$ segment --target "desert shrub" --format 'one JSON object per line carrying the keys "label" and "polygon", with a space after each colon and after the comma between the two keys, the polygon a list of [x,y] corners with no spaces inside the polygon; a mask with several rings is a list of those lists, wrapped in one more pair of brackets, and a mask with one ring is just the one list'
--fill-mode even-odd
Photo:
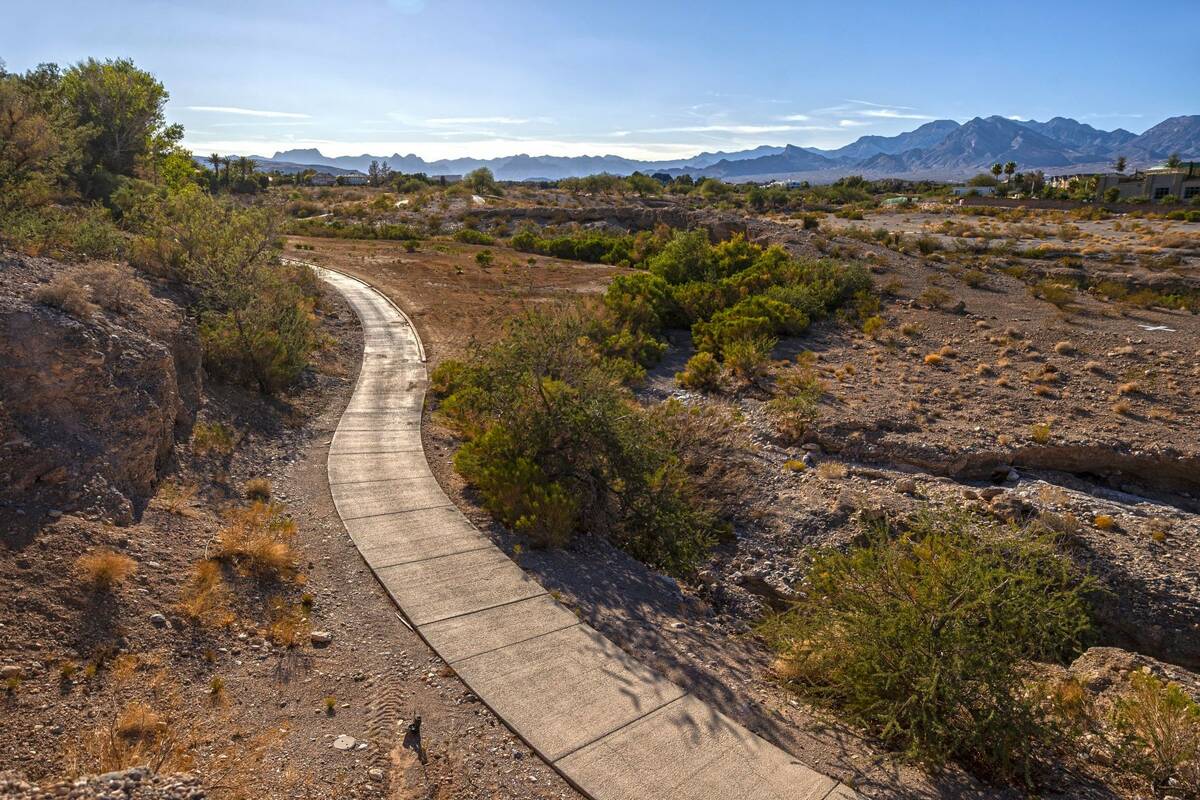
{"label": "desert shrub", "polygon": [[188,513],[191,504],[198,492],[198,486],[194,484],[182,484],[176,481],[167,481],[162,484],[156,493],[155,500],[159,502],[166,511],[173,514],[184,515]]}
{"label": "desert shrub", "polygon": [[725,342],[723,350],[724,362],[735,382],[743,385],[756,384],[769,373],[771,353],[778,340],[768,335],[749,335]]}
{"label": "desert shrub", "polygon": [[489,250],[484,250],[476,253],[475,256],[475,261],[480,267],[485,268],[491,265],[494,261],[494,254]]}
{"label": "desert shrub", "polygon": [[128,556],[106,549],[97,549],[78,558],[76,562],[76,570],[82,582],[93,590],[99,592],[108,592],[122,584],[136,572],[136,562]]}
{"label": "desert shrub", "polygon": [[968,269],[961,274],[960,278],[965,284],[973,288],[979,288],[987,285],[987,274],[981,270],[975,269]]}
{"label": "desert shrub", "polygon": [[746,348],[736,343],[748,340],[772,339],[776,334],[793,335],[806,329],[809,323],[808,317],[793,305],[762,295],[754,295],[713,315],[710,320],[698,322],[693,326],[693,335],[697,349],[724,356],[728,362],[727,350],[736,345],[744,355]]}
{"label": "desert shrub", "polygon": [[293,263],[281,264],[277,262],[278,219],[266,209],[238,207],[194,190],[165,196],[153,192],[139,199],[128,214],[132,225],[141,232],[137,249],[144,266],[155,272],[184,280],[194,289],[206,370],[216,377],[273,394],[297,379],[317,345],[312,316],[318,284],[309,267]]}
{"label": "desert shrub", "polygon": [[1033,295],[1050,303],[1061,309],[1068,307],[1074,301],[1075,293],[1074,287],[1048,279],[1031,286],[1030,291]]}
{"label": "desert shrub", "polygon": [[455,241],[469,244],[489,246],[495,244],[495,238],[489,234],[470,228],[464,227],[455,232],[453,237]]}
{"label": "desert shrub", "polygon": [[590,313],[567,309],[558,314],[530,313],[512,320],[504,337],[489,346],[478,345],[464,362],[441,365],[434,373],[439,415],[466,440],[455,457],[455,468],[480,492],[484,505],[503,522],[528,535],[536,545],[558,545],[577,535],[606,536],[648,564],[681,574],[693,569],[707,549],[718,526],[715,516],[700,506],[660,424],[636,404],[625,385],[634,364],[605,353],[601,344],[611,335]]}
{"label": "desert shrub", "polygon": [[272,495],[272,487],[269,479],[260,477],[248,480],[244,487],[244,493],[247,499],[252,501],[265,502],[270,500]]}
{"label": "desert shrub", "polygon": [[818,230],[820,226],[820,217],[815,214],[801,214],[802,228],[805,230]]}
{"label": "desert shrub", "polygon": [[1130,673],[1128,690],[1114,704],[1112,722],[1118,737],[1116,751],[1118,765],[1143,778],[1155,789],[1187,797],[1200,797],[1200,705],[1176,683],[1165,683],[1145,670]]}
{"label": "desert shrub", "polygon": [[49,284],[40,287],[35,293],[35,298],[39,303],[56,308],[76,318],[86,319],[96,312],[96,305],[92,302],[87,288],[73,277],[60,275]]}
{"label": "desert shrub", "polygon": [[927,234],[919,236],[915,239],[914,243],[917,249],[921,254],[926,255],[942,250],[943,248],[941,241],[935,237]]}
{"label": "desert shrub", "polygon": [[206,371],[215,377],[241,385],[254,387],[267,394],[275,393],[292,384],[308,364],[309,356],[316,346],[316,337],[312,320],[312,299],[304,298],[295,283],[280,285],[277,292],[264,292],[253,306],[208,311],[202,318],[200,329]]}
{"label": "desert shrub", "polygon": [[606,307],[618,318],[639,330],[655,332],[678,321],[678,309],[670,287],[661,277],[648,272],[639,272],[615,277],[604,295],[603,301]]}
{"label": "desert shrub", "polygon": [[122,314],[128,313],[134,306],[149,301],[151,297],[148,286],[125,265],[98,265],[84,272],[81,281],[90,288],[92,297],[98,305],[107,310]]}
{"label": "desert shrub", "polygon": [[927,286],[916,299],[923,306],[934,309],[941,309],[953,299],[949,292],[937,286]]}
{"label": "desert shrub", "polygon": [[863,320],[862,326],[862,330],[865,335],[871,338],[876,338],[885,329],[887,324],[885,319],[878,315],[872,315]]}
{"label": "desert shrub", "polygon": [[620,234],[591,230],[546,236],[533,227],[524,227],[511,237],[510,244],[516,250],[563,259],[593,263],[637,265],[659,246],[654,241],[654,235],[639,235]]}
{"label": "desert shrub", "polygon": [[1030,437],[1035,443],[1045,445],[1051,440],[1051,426],[1046,423],[1037,423],[1031,426],[1030,433]]}
{"label": "desert shrub", "polygon": [[691,357],[686,364],[684,370],[676,374],[675,379],[679,386],[684,388],[705,391],[716,391],[720,389],[721,366],[711,353],[702,351]]}
{"label": "desert shrub", "polygon": [[819,402],[824,392],[824,387],[818,377],[815,368],[815,360],[811,352],[806,351],[799,359],[796,367],[782,374],[776,382],[775,395],[767,404],[774,426],[781,436],[792,442],[799,441],[819,416]]}
{"label": "desert shrub", "polygon": [[234,509],[228,513],[225,527],[217,534],[218,556],[236,563],[248,572],[261,578],[278,579],[289,576],[295,567],[296,557],[291,544],[296,532],[295,522],[286,515],[282,506],[275,503],[257,501],[246,507]]}
{"label": "desert shrub", "polygon": [[399,224],[360,222],[351,222],[326,218],[291,219],[286,226],[286,232],[292,235],[329,238],[401,241],[418,241],[421,237],[419,232],[407,225]]}
{"label": "desert shrub", "polygon": [[890,745],[933,765],[955,759],[992,778],[1026,777],[1035,748],[1053,737],[1024,688],[1023,660],[1060,660],[1074,655],[1090,627],[1084,596],[1093,584],[1078,576],[1049,536],[1031,531],[997,530],[966,514],[923,512],[898,534],[876,529],[865,544],[847,552],[827,551],[815,555],[801,598],[791,610],[768,619],[761,629],[780,654],[779,673],[790,685],[809,696],[829,702]]}
{"label": "desert shrub", "polygon": [[234,431],[222,423],[197,422],[193,428],[192,445],[194,451],[199,455],[227,455],[232,452],[236,445]]}
{"label": "desert shrub", "polygon": [[794,259],[779,247],[763,248],[739,236],[711,246],[704,231],[676,232],[647,263],[650,275],[624,276],[615,280],[604,301],[618,319],[628,319],[642,330],[656,331],[663,327],[690,324],[697,347],[721,358],[726,343],[739,340],[800,334],[813,321],[849,304],[866,308],[859,299],[870,296],[870,275],[860,266],[842,264],[826,260]]}

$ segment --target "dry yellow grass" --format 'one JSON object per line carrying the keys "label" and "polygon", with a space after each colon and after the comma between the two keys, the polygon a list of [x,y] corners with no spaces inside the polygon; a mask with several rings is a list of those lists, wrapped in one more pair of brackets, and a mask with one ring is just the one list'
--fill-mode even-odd
{"label": "dry yellow grass", "polygon": [[265,502],[270,500],[272,495],[272,486],[268,479],[259,477],[247,481],[244,487],[244,492],[247,498],[252,501],[256,501]]}
{"label": "dry yellow grass", "polygon": [[296,560],[291,544],[296,532],[295,522],[286,516],[281,504],[261,502],[229,512],[226,526],[218,534],[218,556],[233,561],[246,570],[262,578],[280,579],[292,575]]}
{"label": "dry yellow grass", "polygon": [[94,591],[110,591],[124,583],[137,570],[136,562],[128,556],[106,549],[98,549],[76,559],[76,569],[82,582]]}
{"label": "dry yellow grass", "polygon": [[191,510],[191,504],[198,492],[198,486],[194,484],[183,484],[173,481],[169,481],[162,484],[157,493],[155,499],[163,509],[173,514],[188,516]]}
{"label": "dry yellow grass", "polygon": [[1093,519],[1093,523],[1099,530],[1109,530],[1114,528],[1116,523],[1115,519],[1113,516],[1106,514],[1096,514]]}
{"label": "dry yellow grass", "polygon": [[203,560],[195,565],[188,583],[176,608],[191,620],[203,625],[213,627],[223,627],[232,623],[235,618],[229,607],[230,591],[223,578],[220,563],[212,560]]}
{"label": "dry yellow grass", "polygon": [[925,355],[923,360],[926,365],[931,366],[940,366],[944,360],[943,356],[938,353],[930,353]]}
{"label": "dry yellow grass", "polygon": [[1061,355],[1072,355],[1076,353],[1077,349],[1075,345],[1072,342],[1064,340],[1056,343],[1053,348],[1055,352]]}
{"label": "dry yellow grass", "polygon": [[840,462],[834,461],[823,461],[817,467],[817,473],[822,477],[828,479],[838,479],[845,478],[848,474],[848,468]]}

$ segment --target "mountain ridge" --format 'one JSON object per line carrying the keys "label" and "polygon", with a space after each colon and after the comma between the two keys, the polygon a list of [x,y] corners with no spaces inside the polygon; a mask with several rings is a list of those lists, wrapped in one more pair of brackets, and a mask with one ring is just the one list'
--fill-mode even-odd
{"label": "mountain ridge", "polygon": [[1020,169],[1042,169],[1053,173],[1108,163],[1124,155],[1131,167],[1147,166],[1176,152],[1185,158],[1200,158],[1200,115],[1183,115],[1167,118],[1139,135],[1120,128],[1108,132],[1067,117],[1056,116],[1043,122],[995,116],[973,118],[961,124],[953,120],[934,120],[894,136],[866,135],[842,147],[828,150],[810,147],[764,145],[741,151],[703,152],[689,158],[649,161],[614,155],[558,156],[521,154],[487,159],[469,157],[428,161],[415,154],[369,155],[328,157],[315,148],[280,150],[270,157],[252,156],[264,166],[286,165],[291,172],[298,167],[366,172],[371,161],[386,162],[393,171],[459,175],[486,166],[501,180],[555,180],[604,172],[627,175],[636,171],[738,180],[810,177],[821,182],[844,175],[859,174],[869,177],[916,177],[965,178],[1000,162],[1015,161]]}

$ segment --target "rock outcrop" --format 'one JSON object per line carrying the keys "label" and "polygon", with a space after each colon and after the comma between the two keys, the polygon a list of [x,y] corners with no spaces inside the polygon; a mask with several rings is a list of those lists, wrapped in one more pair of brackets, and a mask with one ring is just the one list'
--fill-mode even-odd
{"label": "rock outcrop", "polygon": [[52,280],[66,278],[86,288],[85,278],[71,278],[74,268],[56,262],[4,253],[0,255],[0,518],[13,519],[15,530],[53,510],[93,512],[120,524],[136,518],[170,459],[176,439],[188,436],[200,396],[201,366],[199,343],[194,325],[175,301],[150,295],[137,277],[129,276],[140,288],[118,313],[94,305],[87,313],[71,313],[38,300],[38,293]]}

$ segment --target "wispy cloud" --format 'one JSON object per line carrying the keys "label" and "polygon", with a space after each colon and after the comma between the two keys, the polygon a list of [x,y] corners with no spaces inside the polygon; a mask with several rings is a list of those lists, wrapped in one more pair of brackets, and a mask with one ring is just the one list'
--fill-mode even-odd
{"label": "wispy cloud", "polygon": [[229,114],[234,115],[271,118],[309,119],[310,115],[303,113],[288,112],[227,106],[186,106],[186,110],[197,112]]}
{"label": "wispy cloud", "polygon": [[718,133],[741,134],[758,134],[805,131],[822,130],[832,130],[826,126],[804,125],[760,125],[738,124],[711,124],[707,125],[684,126],[643,129],[641,133],[661,134],[666,133]]}
{"label": "wispy cloud", "polygon": [[424,120],[425,125],[437,127],[463,125],[492,124],[497,125],[523,125],[535,121],[530,119],[504,116],[465,116],[463,117],[448,117],[432,118]]}
{"label": "wispy cloud", "polygon": [[910,111],[914,110],[913,107],[891,104],[882,104],[869,101],[851,99],[847,99],[846,102],[851,103],[885,109],[901,109]]}
{"label": "wispy cloud", "polygon": [[790,114],[779,118],[784,121],[795,122],[803,122],[811,119],[810,115],[802,114]]}
{"label": "wispy cloud", "polygon": [[903,111],[891,108],[873,108],[854,112],[860,116],[873,118],[892,119],[919,120],[930,120],[934,117],[925,114],[915,113],[911,111]]}
{"label": "wispy cloud", "polygon": [[842,119],[838,121],[838,125],[843,128],[854,127],[868,126],[872,123],[863,120],[847,119]]}

